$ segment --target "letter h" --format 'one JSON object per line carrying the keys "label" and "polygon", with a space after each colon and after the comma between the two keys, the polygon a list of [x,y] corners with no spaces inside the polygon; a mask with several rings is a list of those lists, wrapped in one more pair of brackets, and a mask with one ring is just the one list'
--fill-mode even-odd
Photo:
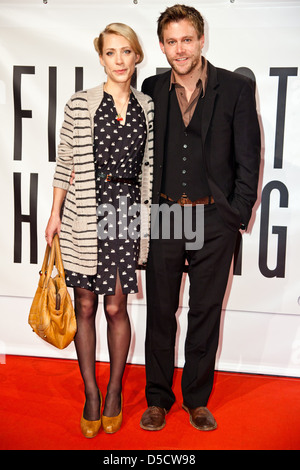
{"label": "letter h", "polygon": [[15,217],[14,228],[14,263],[21,263],[22,255],[22,223],[26,222],[30,224],[30,264],[37,264],[37,201],[38,179],[38,173],[30,174],[30,206],[29,215],[22,214],[21,209],[21,173],[13,173],[14,183],[14,213]]}

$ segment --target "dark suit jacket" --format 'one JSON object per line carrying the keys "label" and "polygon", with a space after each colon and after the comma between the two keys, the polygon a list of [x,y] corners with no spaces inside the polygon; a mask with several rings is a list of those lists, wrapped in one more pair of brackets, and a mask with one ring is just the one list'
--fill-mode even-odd
{"label": "dark suit jacket", "polygon": [[[204,100],[201,127],[203,153],[209,185],[217,207],[226,224],[235,231],[241,224],[247,227],[252,212],[252,208],[257,198],[257,189],[260,160],[260,131],[256,109],[255,94],[255,86],[251,80],[239,74],[215,67],[208,62],[208,82]],[[170,78],[171,70],[163,74],[150,77],[145,80],[142,87],[144,93],[151,96],[155,105],[154,134],[155,138],[154,163],[153,203],[158,204],[161,188],[164,154],[164,146],[167,120]]]}

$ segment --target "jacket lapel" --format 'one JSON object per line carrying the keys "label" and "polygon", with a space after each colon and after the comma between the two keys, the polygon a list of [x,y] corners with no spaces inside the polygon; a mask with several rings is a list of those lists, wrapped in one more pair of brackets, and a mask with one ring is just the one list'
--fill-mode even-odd
{"label": "jacket lapel", "polygon": [[169,91],[170,81],[170,73],[164,74],[160,76],[161,80],[158,80],[155,91],[153,96],[155,103],[155,140],[156,158],[159,162],[163,161],[166,130],[168,118]]}
{"label": "jacket lapel", "polygon": [[208,83],[204,99],[203,110],[201,128],[202,139],[204,144],[207,134],[213,113],[215,100],[217,95],[217,89],[218,85],[217,72],[216,68],[208,62]]}

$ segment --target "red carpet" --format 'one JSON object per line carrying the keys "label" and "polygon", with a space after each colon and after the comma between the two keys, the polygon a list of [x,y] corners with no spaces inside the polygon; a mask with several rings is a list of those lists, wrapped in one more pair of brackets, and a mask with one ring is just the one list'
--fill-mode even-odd
{"label": "red carpet", "polygon": [[[176,370],[174,380],[174,390],[178,400],[167,417],[167,426],[161,431],[153,433],[141,430],[139,426],[140,417],[146,406],[144,393],[145,375],[143,366],[128,365],[125,372],[123,396],[125,405],[123,425],[120,431],[113,435],[106,435],[102,430],[96,438],[89,440],[84,438],[81,434],[79,423],[84,402],[83,389],[77,361],[26,357],[6,356],[6,364],[0,364],[0,450],[30,450],[34,449],[49,450],[220,450],[300,450],[300,379],[217,372],[214,389],[209,405],[218,423],[218,430],[208,433],[197,431],[189,423],[188,416],[181,408],[182,399],[180,390],[181,370]],[[105,363],[97,363],[98,384],[105,395],[109,372],[109,365]]]}

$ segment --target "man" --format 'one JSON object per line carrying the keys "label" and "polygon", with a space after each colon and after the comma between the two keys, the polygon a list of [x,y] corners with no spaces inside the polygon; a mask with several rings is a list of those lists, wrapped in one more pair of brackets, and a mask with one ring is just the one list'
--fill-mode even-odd
{"label": "man", "polygon": [[146,79],[141,90],[153,98],[155,105],[155,144],[153,204],[180,205],[182,212],[186,203],[194,210],[200,205],[204,205],[204,243],[201,249],[186,249],[187,238],[184,233],[181,238],[160,236],[152,239],[146,274],[147,302],[146,363],[146,395],[148,406],[142,417],[140,425],[143,429],[153,431],[162,429],[166,423],[166,415],[175,401],[172,385],[174,368],[174,351],[176,331],[176,319],[182,275],[187,261],[190,286],[188,324],[185,346],[185,362],[182,379],[183,408],[189,415],[191,424],[197,429],[207,431],[217,428],[216,421],[206,406],[213,386],[215,359],[218,346],[221,309],[238,231],[247,227],[256,198],[260,159],[260,134],[255,102],[255,88],[253,82],[245,77],[213,66],[201,54],[204,43],[204,25],[202,16],[194,8],[176,4],[162,13],[158,21],[158,34],[161,49],[171,66],[171,71]]}

